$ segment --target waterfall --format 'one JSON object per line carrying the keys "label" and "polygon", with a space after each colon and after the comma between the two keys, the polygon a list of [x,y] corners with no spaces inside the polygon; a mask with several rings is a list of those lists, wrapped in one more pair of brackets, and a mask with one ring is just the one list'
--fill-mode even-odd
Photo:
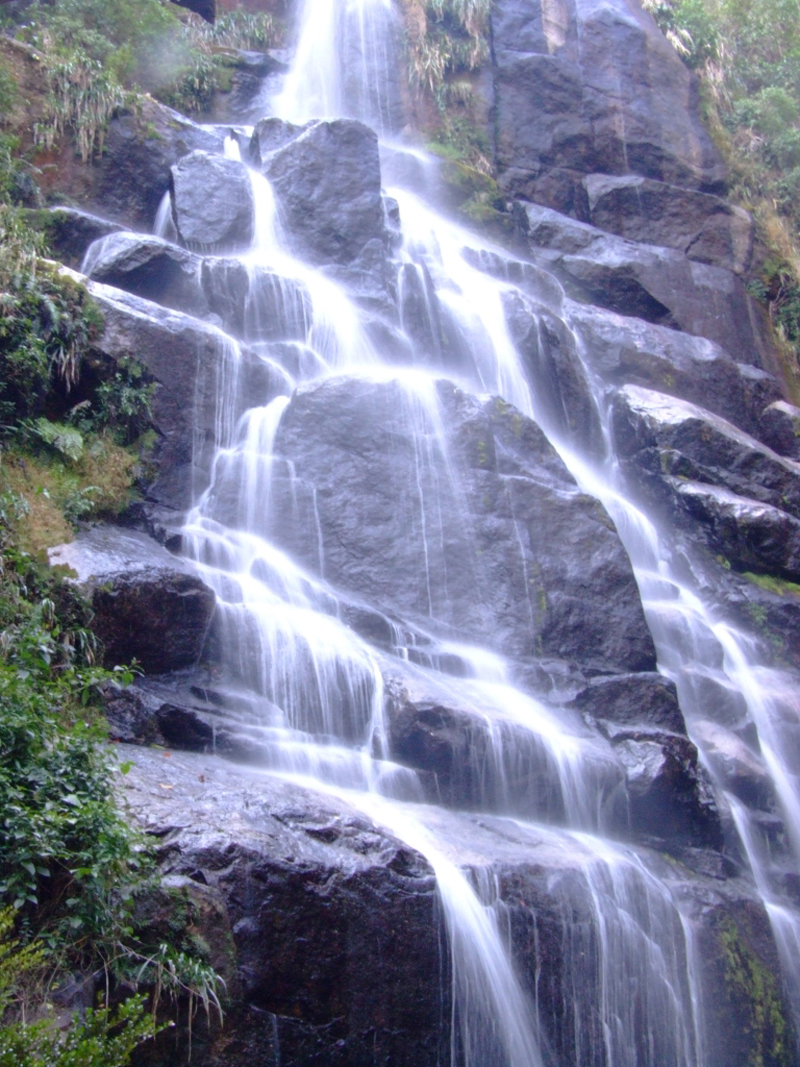
{"label": "waterfall", "polygon": [[[245,735],[268,770],[343,796],[428,858],[437,880],[452,961],[451,1067],[584,1067],[705,1067],[702,980],[694,916],[668,863],[611,838],[626,810],[625,777],[611,744],[568,707],[522,686],[506,654],[480,644],[487,627],[478,607],[467,619],[455,608],[449,568],[456,557],[480,589],[479,546],[472,528],[467,492],[444,420],[445,406],[462,402],[440,382],[447,378],[466,394],[491,394],[539,424],[582,490],[604,504],[629,552],[663,674],[676,682],[690,734],[716,776],[706,742],[702,679],[740,691],[791,834],[800,826],[800,798],[790,733],[797,712],[786,677],[755,662],[753,644],[706,601],[701,570],[689,554],[674,552],[655,518],[633,500],[614,454],[605,393],[586,359],[598,432],[581,443],[549,401],[546,382],[524,363],[508,327],[507,301],[523,297],[519,284],[479,269],[474,256],[496,251],[441,215],[402,180],[387,192],[398,203],[403,240],[395,255],[403,356],[387,355],[370,314],[342,282],[293,254],[274,191],[263,174],[252,172],[257,232],[252,249],[238,258],[247,275],[243,342],[284,376],[284,394],[264,404],[257,396],[236,421],[229,395],[239,387],[236,352],[226,363],[219,384],[218,452],[184,527],[183,548],[218,598],[217,629],[229,723]],[[336,583],[321,513],[324,492],[281,446],[292,407],[328,388],[349,395],[365,384],[382,387],[386,412],[380,430],[407,453],[413,480],[395,495],[414,572],[402,589],[411,610],[382,616],[371,601]],[[471,742],[481,774],[469,786],[471,803],[510,841],[554,860],[548,890],[574,926],[563,949],[565,972],[573,982],[571,1047],[553,1048],[543,1018],[545,994],[536,968],[523,968],[515,953],[512,915],[482,820],[473,814],[462,823],[431,801],[418,774],[392,754],[385,677],[390,662],[403,663],[409,679],[477,724]],[[274,115],[293,123],[350,116],[373,126],[396,159],[407,151],[389,143],[404,111],[396,86],[398,16],[390,0],[303,0],[294,63],[272,105]],[[800,921],[773,871],[775,858],[748,808],[715,782],[770,918],[796,1000]],[[579,332],[557,282],[539,277],[536,312],[555,317],[581,350]],[[531,620],[538,606],[514,505],[514,467],[509,459],[504,485],[519,544],[519,580],[529,592]],[[379,644],[350,622],[360,612],[388,635]],[[158,212],[157,233],[171,235],[168,200]],[[411,164],[434,165],[416,149],[406,152]]]}

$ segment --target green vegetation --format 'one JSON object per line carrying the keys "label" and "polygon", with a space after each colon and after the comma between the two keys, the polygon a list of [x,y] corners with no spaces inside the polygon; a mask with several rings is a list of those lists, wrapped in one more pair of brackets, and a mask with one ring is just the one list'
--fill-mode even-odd
{"label": "green vegetation", "polygon": [[487,18],[490,8],[490,0],[403,0],[409,53],[409,70],[412,86],[419,94],[427,94],[433,99],[438,115],[433,134],[435,142],[475,169],[487,175],[491,173],[490,150],[486,137],[476,120],[476,102],[474,90],[474,74],[489,55]]}
{"label": "green vegetation", "polygon": [[[190,114],[208,109],[217,90],[226,88],[237,62],[237,48],[260,49],[275,43],[280,31],[270,15],[234,11],[218,20],[214,26],[164,0],[59,0],[55,3],[38,3],[29,8],[19,35],[44,55],[50,91],[46,119],[36,127],[37,143],[49,149],[64,132],[71,133],[83,162],[102,152],[107,122],[119,108],[135,108],[139,92],[149,92],[161,101]],[[0,103],[4,84],[0,77]]]}
{"label": "green vegetation", "polygon": [[783,346],[787,369],[797,388],[800,384],[800,0],[761,0],[756,4],[745,0],[643,0],[686,63],[700,75],[708,124],[730,168],[730,196],[755,215],[760,248],[749,281],[750,292],[765,304]]}
{"label": "green vegetation", "polygon": [[744,572],[743,577],[769,592],[773,593],[779,596],[791,595],[796,596],[800,595],[800,585],[784,579],[769,575],[750,573],[752,572]]}

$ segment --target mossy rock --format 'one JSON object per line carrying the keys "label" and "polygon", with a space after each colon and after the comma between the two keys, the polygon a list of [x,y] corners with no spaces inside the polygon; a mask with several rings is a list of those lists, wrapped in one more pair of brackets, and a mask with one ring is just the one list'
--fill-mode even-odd
{"label": "mossy rock", "polygon": [[738,901],[728,906],[719,906],[710,914],[708,924],[701,935],[699,949],[706,972],[706,988],[712,992],[705,1000],[705,1013],[708,1029],[706,1055],[707,1067],[795,1067],[796,1038],[781,979],[779,961],[768,919],[763,907],[752,901]]}

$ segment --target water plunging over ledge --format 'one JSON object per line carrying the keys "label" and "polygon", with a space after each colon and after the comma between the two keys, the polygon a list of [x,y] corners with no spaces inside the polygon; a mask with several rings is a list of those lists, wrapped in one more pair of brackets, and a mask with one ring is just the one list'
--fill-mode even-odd
{"label": "water plunging over ledge", "polygon": [[[707,746],[706,680],[742,693],[790,833],[800,826],[800,799],[790,726],[794,712],[790,681],[777,670],[758,665],[750,636],[734,628],[705,596],[701,564],[675,546],[629,489],[614,452],[607,393],[585,352],[585,373],[594,386],[591,435],[569,434],[546,379],[522,359],[508,326],[508,301],[532,302],[524,287],[479,268],[474,257],[496,252],[446,219],[401,180],[386,192],[398,205],[402,239],[394,254],[403,356],[376,341],[373,313],[339,282],[296,255],[270,183],[253,171],[256,233],[252,249],[238,258],[247,275],[243,340],[286,381],[284,394],[234,417],[238,349],[233,346],[218,403],[218,447],[209,479],[183,527],[184,551],[217,595],[217,633],[232,724],[247,732],[268,770],[344,797],[427,858],[436,875],[452,961],[451,1067],[565,1067],[540,1017],[539,980],[521,972],[491,836],[550,859],[554,896],[583,918],[564,950],[565,972],[571,975],[574,1063],[612,1067],[705,1067],[704,995],[695,924],[680,875],[658,856],[619,842],[629,803],[619,751],[580,715],[521,678],[518,661],[482,617],[483,548],[474,529],[476,483],[464,470],[453,415],[493,397],[539,425],[583,493],[559,481],[557,493],[571,500],[587,494],[606,506],[631,559],[663,675],[675,681],[690,735],[702,753]],[[348,559],[346,572],[326,534],[324,493],[343,473],[333,469],[315,481],[286,442],[309,424],[291,425],[294,409],[329,395],[351,404],[352,451],[358,453],[359,402],[382,405],[376,424],[403,458],[408,477],[394,504],[402,513],[408,573],[385,583],[391,612],[380,612],[380,581],[341,582],[341,573],[358,574],[359,560]],[[390,0],[304,0],[294,63],[272,113],[293,123],[344,117],[361,119],[384,137],[387,158],[421,156],[389,142],[403,124],[392,73],[400,68],[398,19]],[[464,821],[434,804],[420,775],[396,756],[386,715],[391,664],[402,664],[405,677],[474,724],[473,750],[480,744],[481,779],[470,785],[471,806],[488,821]],[[789,989],[800,1014],[800,918],[776,879],[774,857],[752,812],[717,781],[739,848],[769,913]],[[519,542],[518,565],[534,630],[537,597],[517,513],[519,484],[528,479],[508,447],[502,466],[502,501]],[[582,351],[573,306],[553,280],[538,276],[534,318],[556,318]],[[389,636],[377,643],[351,622],[359,613],[379,622]],[[455,560],[474,588],[475,604],[465,612]],[[155,222],[158,234],[171,236],[168,207]],[[270,336],[276,310],[289,341]],[[477,480],[489,464],[477,439]],[[800,842],[792,841],[786,855],[797,857]]]}

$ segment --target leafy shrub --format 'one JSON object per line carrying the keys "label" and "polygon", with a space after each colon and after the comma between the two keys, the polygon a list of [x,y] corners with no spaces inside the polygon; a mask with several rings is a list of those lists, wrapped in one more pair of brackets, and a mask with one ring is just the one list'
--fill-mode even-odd
{"label": "leafy shrub", "polygon": [[87,1010],[83,1018],[74,1021],[63,1035],[53,1023],[42,1021],[29,1025],[21,1023],[0,1028],[0,1067],[125,1067],[135,1049],[145,1041],[155,1036],[156,1030],[152,1014],[144,1009],[144,997],[134,996],[113,1010],[107,1007]]}

